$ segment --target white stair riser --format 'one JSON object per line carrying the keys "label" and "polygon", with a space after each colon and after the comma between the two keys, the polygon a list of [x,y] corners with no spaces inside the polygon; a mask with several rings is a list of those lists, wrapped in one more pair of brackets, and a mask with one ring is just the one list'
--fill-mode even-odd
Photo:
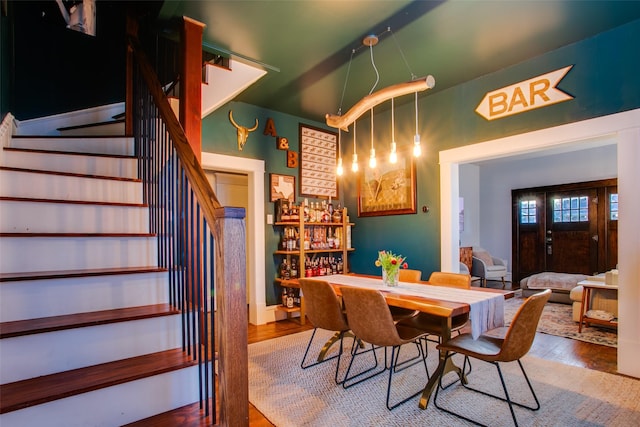
{"label": "white stair riser", "polygon": [[149,229],[148,208],[141,206],[123,206],[88,204],[73,204],[18,201],[0,201],[0,232],[7,233],[147,233]]}
{"label": "white stair riser", "polygon": [[15,171],[0,170],[0,196],[45,199],[84,201],[122,203],[142,203],[142,186],[140,182],[80,177]]}
{"label": "white stair riser", "polygon": [[171,372],[103,389],[0,415],[0,426],[7,427],[42,426],[53,427],[118,426],[142,419],[196,402],[199,398],[198,366]]}
{"label": "white stair riser", "polygon": [[165,271],[152,273],[128,274],[26,281],[7,282],[0,284],[0,322],[4,322],[104,310],[155,304],[168,303],[168,275]]}
{"label": "white stair riser", "polygon": [[28,169],[75,173],[88,175],[107,176],[129,178],[137,178],[137,160],[134,158],[121,158],[75,155],[49,153],[45,154],[40,152],[18,152],[5,149],[3,162],[3,166]]}
{"label": "white stair riser", "polygon": [[26,148],[59,151],[77,152],[99,154],[126,155],[134,155],[134,143],[133,138],[123,137],[103,138],[41,138],[37,137],[27,138],[12,138],[10,146],[17,148]]}
{"label": "white stair riser", "polygon": [[0,271],[4,273],[35,272],[128,267],[157,266],[157,243],[154,237],[26,237],[5,237],[0,240]]}
{"label": "white stair riser", "polygon": [[181,322],[180,315],[173,315],[145,319],[43,333],[3,339],[0,344],[0,383],[3,384],[113,361],[181,347]]}

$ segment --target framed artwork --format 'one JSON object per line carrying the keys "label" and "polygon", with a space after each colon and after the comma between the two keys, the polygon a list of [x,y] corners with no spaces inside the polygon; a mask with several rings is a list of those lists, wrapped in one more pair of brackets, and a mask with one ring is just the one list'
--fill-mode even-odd
{"label": "framed artwork", "polygon": [[410,153],[399,154],[397,163],[392,164],[387,161],[378,162],[378,166],[373,169],[365,166],[359,175],[358,184],[358,216],[378,216],[416,213],[416,176],[414,160]]}
{"label": "framed artwork", "polygon": [[294,203],[295,200],[296,189],[295,184],[295,177],[290,175],[283,175],[272,173],[270,175],[270,188],[271,200],[272,202],[281,199],[287,199]]}
{"label": "framed artwork", "polygon": [[299,168],[300,186],[300,192],[301,196],[338,198],[338,191],[336,175],[337,155],[337,133],[331,132],[306,125],[299,124],[300,150]]}

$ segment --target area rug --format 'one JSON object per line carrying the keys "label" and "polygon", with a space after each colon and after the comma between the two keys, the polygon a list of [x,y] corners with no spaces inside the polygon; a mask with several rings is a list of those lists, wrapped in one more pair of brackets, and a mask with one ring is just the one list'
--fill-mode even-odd
{"label": "area rug", "polygon": [[[617,335],[616,331],[604,328],[588,327],[583,327],[581,333],[578,332],[578,324],[572,320],[572,306],[565,304],[548,302],[545,307],[536,331],[543,333],[612,347],[617,347]],[[515,297],[505,301],[505,323],[508,325],[519,307],[524,302],[526,298],[522,298],[520,289],[518,290]]]}
{"label": "area rug", "polygon": [[[302,370],[300,364],[311,330],[249,345],[249,401],[277,427],[296,426],[413,426],[422,425],[445,426],[463,426],[469,424],[436,408],[432,398],[426,410],[419,409],[417,397],[391,411],[386,409],[385,400],[388,377],[386,373],[345,390],[334,383],[335,360]],[[534,412],[516,407],[516,415],[521,426],[636,426],[640,424],[640,381],[630,378],[548,361],[531,356],[524,356],[523,363],[541,404],[541,409]],[[491,426],[512,426],[513,422],[507,404],[467,390],[456,384],[442,392],[439,403]],[[394,375],[393,396],[421,389],[426,382],[426,374],[421,364]],[[501,390],[495,368],[487,363],[475,361],[469,379],[470,384],[491,392]],[[516,363],[503,364],[507,385],[514,399],[530,402],[526,386]],[[436,348],[431,347],[428,359],[431,373],[437,363]],[[321,332],[320,345],[331,335]],[[413,349],[409,347],[400,353],[410,355]],[[444,381],[455,379],[455,375],[449,374]],[[317,354],[319,347],[315,347],[312,354]]]}

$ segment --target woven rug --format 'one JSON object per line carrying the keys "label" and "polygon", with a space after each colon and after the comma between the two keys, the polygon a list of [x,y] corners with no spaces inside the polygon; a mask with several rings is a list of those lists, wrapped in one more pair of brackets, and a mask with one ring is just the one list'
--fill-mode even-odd
{"label": "woven rug", "polygon": [[[392,411],[386,410],[385,399],[388,377],[386,373],[345,390],[334,382],[335,360],[302,370],[300,364],[311,330],[249,345],[249,401],[276,426],[404,426],[430,425],[437,426],[463,426],[469,424],[434,407],[432,398],[426,410],[418,409],[418,396]],[[636,426],[640,424],[640,380],[562,364],[525,355],[523,362],[541,404],[541,409],[534,412],[516,407],[515,411],[520,426]],[[444,391],[439,397],[439,403],[491,426],[512,426],[513,422],[507,404],[467,390],[456,384]],[[422,388],[427,381],[423,366],[419,364],[394,375],[393,391],[395,399]],[[468,377],[470,385],[492,392],[497,392],[501,389],[495,368],[486,362],[474,361],[472,373]],[[531,399],[524,391],[528,390],[516,363],[502,364],[512,398],[530,403]],[[436,351],[432,346],[428,359],[431,373],[437,362]],[[403,348],[401,354],[409,355],[415,347]],[[321,333],[320,345],[329,337],[329,333]],[[449,373],[444,382],[455,379],[455,375]],[[317,355],[319,347],[315,347],[312,354]]]}
{"label": "woven rug", "polygon": [[[574,322],[572,318],[572,306],[565,304],[548,302],[545,307],[536,331],[543,333],[613,347],[617,347],[617,332],[611,329],[592,327],[583,327],[581,333],[578,332],[578,323]],[[505,323],[508,325],[518,309],[525,299],[521,295],[521,291],[518,290],[515,297],[505,301]]]}

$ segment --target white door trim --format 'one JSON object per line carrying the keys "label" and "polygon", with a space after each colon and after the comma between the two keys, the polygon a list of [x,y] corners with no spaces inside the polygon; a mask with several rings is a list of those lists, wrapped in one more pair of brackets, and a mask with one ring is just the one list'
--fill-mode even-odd
{"label": "white door trim", "polygon": [[249,243],[246,249],[252,262],[249,268],[252,280],[248,280],[249,322],[256,325],[264,324],[273,319],[273,314],[268,311],[266,305],[265,259],[264,186],[265,162],[261,160],[211,153],[203,151],[201,163],[203,168],[225,172],[246,173],[248,177],[248,209],[251,213],[250,222],[246,222],[246,231]]}
{"label": "white door trim", "polygon": [[628,111],[573,123],[446,150],[439,152],[440,170],[441,236],[441,270],[446,271],[459,271],[458,176],[459,164],[492,159],[548,149],[583,145],[598,139],[607,139],[618,144],[618,192],[620,199],[624,201],[624,218],[621,211],[618,246],[620,273],[619,280],[621,284],[619,294],[618,372],[640,378],[640,369],[635,357],[640,351],[640,314],[635,308],[640,299],[640,266],[637,262],[640,257],[639,228],[634,218],[640,218],[640,201],[637,196],[637,184],[640,180],[640,170],[637,166],[640,154],[640,109]]}

